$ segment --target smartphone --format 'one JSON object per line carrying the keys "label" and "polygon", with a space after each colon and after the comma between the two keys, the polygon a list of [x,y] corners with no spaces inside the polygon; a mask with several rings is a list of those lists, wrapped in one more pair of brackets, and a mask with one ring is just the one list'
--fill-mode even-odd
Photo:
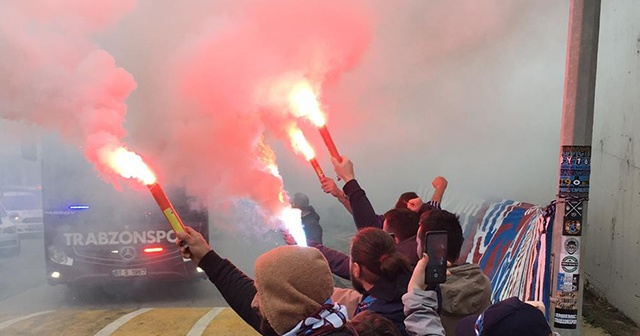
{"label": "smartphone", "polygon": [[430,231],[425,233],[422,243],[423,250],[429,257],[425,272],[425,282],[427,285],[431,285],[443,283],[446,281],[447,257],[447,240],[448,236],[446,231]]}

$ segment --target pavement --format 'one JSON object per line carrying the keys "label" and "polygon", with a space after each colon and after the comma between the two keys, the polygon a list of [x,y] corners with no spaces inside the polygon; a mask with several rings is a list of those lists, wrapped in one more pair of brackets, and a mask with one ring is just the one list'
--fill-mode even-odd
{"label": "pavement", "polygon": [[611,335],[601,328],[593,326],[583,320],[582,325],[582,335],[587,336],[611,336]]}
{"label": "pavement", "polygon": [[142,336],[150,335],[225,336],[244,335],[249,336],[260,335],[250,327],[232,310],[226,307],[217,307],[213,308],[153,308],[102,310],[67,310],[45,311],[24,316],[16,315],[8,315],[0,316],[0,335],[41,335],[60,336],[64,335],[127,336],[131,335]]}
{"label": "pavement", "polygon": [[[68,309],[41,312],[25,315],[0,315],[0,335],[41,335],[60,336],[64,335],[93,336],[127,336],[134,335],[149,336],[153,335],[222,336],[255,336],[260,335],[240,319],[234,311],[227,307],[216,307],[212,308],[150,308],[128,309],[94,309],[90,310]],[[589,336],[611,336],[603,330],[595,327],[583,321],[582,328],[582,335]]]}

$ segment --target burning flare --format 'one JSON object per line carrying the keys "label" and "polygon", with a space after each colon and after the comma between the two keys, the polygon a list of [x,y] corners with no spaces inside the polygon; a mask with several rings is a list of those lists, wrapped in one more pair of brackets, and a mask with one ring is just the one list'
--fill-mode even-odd
{"label": "burning flare", "polygon": [[320,107],[320,104],[316,95],[310,83],[306,80],[301,80],[295,84],[289,94],[288,99],[290,107],[293,113],[297,117],[305,117],[311,121],[318,129],[332,157],[341,162],[341,157],[326,126],[326,118]]}
{"label": "burning flare", "polygon": [[302,227],[301,216],[301,210],[289,207],[285,207],[282,211],[279,218],[284,224],[289,233],[292,235],[298,246],[307,246],[307,242],[305,233]]}
{"label": "burning flare", "polygon": [[99,159],[116,173],[125,178],[134,178],[146,185],[151,185],[155,183],[157,179],[149,167],[144,162],[140,156],[134,152],[130,151],[124,146],[112,148],[104,148],[99,151]]}
{"label": "burning flare", "polygon": [[185,232],[184,224],[162,188],[157,182],[157,180],[151,169],[147,166],[139,155],[134,152],[130,151],[123,146],[112,148],[104,148],[99,151],[101,161],[105,163],[114,171],[125,178],[134,178],[147,186],[174,232]]}
{"label": "burning flare", "polygon": [[293,113],[297,117],[307,117],[315,126],[320,127],[324,126],[326,123],[326,118],[320,107],[320,104],[316,95],[310,83],[306,80],[303,80],[296,83],[290,92],[288,97],[288,101]]}
{"label": "burning flare", "polygon": [[307,161],[311,164],[320,180],[325,177],[325,175],[315,157],[315,153],[313,149],[306,139],[302,131],[294,125],[289,128],[288,133],[291,139],[291,143],[294,149],[298,153],[302,153]]}
{"label": "burning flare", "polygon": [[289,127],[288,133],[290,137],[292,145],[296,153],[300,153],[305,156],[305,160],[309,161],[315,158],[315,153],[313,149],[306,139],[302,131],[296,126]]}

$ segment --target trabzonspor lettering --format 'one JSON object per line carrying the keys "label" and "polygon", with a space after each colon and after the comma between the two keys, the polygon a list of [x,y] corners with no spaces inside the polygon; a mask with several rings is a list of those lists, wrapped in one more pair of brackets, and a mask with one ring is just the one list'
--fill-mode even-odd
{"label": "trabzonspor lettering", "polygon": [[166,231],[160,230],[154,231],[150,230],[148,231],[94,232],[84,233],[64,233],[65,242],[67,246],[109,245],[151,244],[159,243],[165,240],[171,243],[175,243],[177,239],[174,230]]}

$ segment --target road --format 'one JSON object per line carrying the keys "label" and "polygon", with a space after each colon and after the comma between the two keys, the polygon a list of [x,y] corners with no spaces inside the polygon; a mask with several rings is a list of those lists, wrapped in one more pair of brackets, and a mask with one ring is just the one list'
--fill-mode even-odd
{"label": "road", "polygon": [[[132,325],[138,329],[122,332],[124,326],[120,328],[118,335],[149,334],[163,335],[175,334],[176,331],[168,332],[160,322],[176,318],[176,324],[186,330],[176,333],[184,335],[202,317],[213,314],[217,325],[214,329],[216,335],[228,335],[251,334],[251,330],[246,330],[246,326],[231,310],[217,307],[227,307],[226,303],[218,291],[209,281],[205,280],[184,284],[173,283],[148,285],[133,288],[126,286],[95,288],[88,290],[74,290],[62,285],[56,286],[49,286],[45,279],[44,247],[42,238],[22,239],[22,251],[17,257],[0,257],[0,335],[3,331],[25,335],[47,335],[68,334],[69,330],[75,330],[74,335],[97,335],[98,331],[127,314],[140,314]],[[47,313],[15,324],[20,318],[43,312]],[[202,329],[199,334],[209,334]],[[227,333],[220,333],[222,327]],[[6,323],[14,323],[9,328]],[[142,326],[147,331],[139,331]],[[192,320],[193,324],[184,323]]]}

